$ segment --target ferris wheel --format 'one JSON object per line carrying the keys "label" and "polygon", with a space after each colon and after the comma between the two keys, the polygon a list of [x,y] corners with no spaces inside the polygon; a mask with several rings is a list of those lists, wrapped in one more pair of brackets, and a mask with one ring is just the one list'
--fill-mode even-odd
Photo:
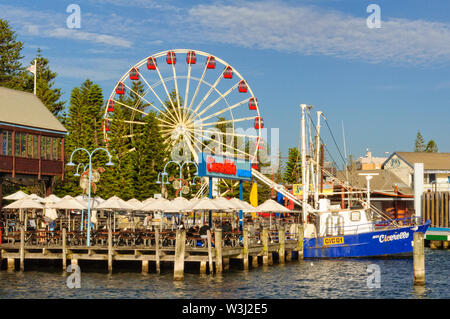
{"label": "ferris wheel", "polygon": [[[174,149],[181,146],[198,164],[198,152],[213,152],[225,156],[244,158],[252,162],[252,168],[258,169],[257,159],[258,151],[263,148],[262,131],[264,126],[257,100],[248,83],[237,70],[228,63],[218,57],[202,51],[185,49],[176,49],[156,53],[136,63],[119,79],[110,95],[105,109],[103,127],[104,138],[107,143],[113,130],[112,122],[119,121],[126,124],[127,132],[121,137],[133,139],[139,134],[146,123],[143,119],[151,111],[155,112],[166,144],[169,148]],[[126,117],[118,119],[114,115],[118,108],[124,108]],[[135,99],[131,102],[124,97],[131,93]],[[135,83],[140,83],[140,90],[136,91]]]}

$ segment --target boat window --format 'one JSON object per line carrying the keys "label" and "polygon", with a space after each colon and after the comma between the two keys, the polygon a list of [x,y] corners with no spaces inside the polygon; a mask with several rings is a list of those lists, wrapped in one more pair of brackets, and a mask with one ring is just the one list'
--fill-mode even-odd
{"label": "boat window", "polygon": [[343,235],[344,233],[344,218],[343,216],[339,216],[338,219],[338,235]]}
{"label": "boat window", "polygon": [[360,221],[361,217],[360,211],[354,211],[353,212],[352,211],[350,215],[350,219],[353,223],[354,222]]}

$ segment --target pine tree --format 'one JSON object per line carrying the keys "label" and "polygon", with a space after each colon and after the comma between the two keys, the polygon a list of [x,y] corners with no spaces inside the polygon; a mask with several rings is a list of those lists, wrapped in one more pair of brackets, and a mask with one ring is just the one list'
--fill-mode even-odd
{"label": "pine tree", "polygon": [[284,178],[285,182],[291,184],[298,183],[300,179],[301,175],[301,167],[299,159],[300,159],[299,153],[297,148],[293,147],[295,148],[289,148],[288,155],[288,160],[286,164],[286,168],[284,174]]}
{"label": "pine tree", "polygon": [[437,153],[438,152],[438,148],[437,145],[434,140],[430,140],[427,144],[426,149],[425,147],[425,152],[433,152]]}
{"label": "pine tree", "polygon": [[424,152],[426,147],[425,146],[425,142],[419,130],[417,133],[415,144],[414,152]]}
{"label": "pine tree", "polygon": [[20,74],[24,72],[24,68],[22,66],[20,60],[24,57],[20,54],[23,47],[23,43],[17,40],[17,35],[11,28],[8,21],[0,18],[0,86],[17,89],[21,89]]}

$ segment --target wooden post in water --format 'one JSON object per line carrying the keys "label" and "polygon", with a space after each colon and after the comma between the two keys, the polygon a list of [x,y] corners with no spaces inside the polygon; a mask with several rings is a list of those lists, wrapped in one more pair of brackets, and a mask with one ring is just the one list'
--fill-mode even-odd
{"label": "wooden post in water", "polygon": [[249,234],[248,227],[244,227],[243,230],[243,268],[244,270],[248,270],[249,269],[248,260],[249,239],[248,236]]}
{"label": "wooden post in water", "polygon": [[252,256],[252,268],[257,268],[259,265],[258,261],[258,257],[259,256],[256,255]]}
{"label": "wooden post in water", "polygon": [[269,262],[268,257],[268,230],[265,226],[262,231],[262,236],[261,240],[263,245],[263,265],[268,265]]}
{"label": "wooden post in water", "polygon": [[160,259],[159,242],[160,242],[159,238],[160,236],[159,232],[159,228],[160,227],[156,226],[155,233],[155,244],[156,248],[155,252],[156,256],[155,255],[156,263],[156,271],[159,275],[160,273]]}
{"label": "wooden post in water", "polygon": [[278,230],[279,247],[278,251],[279,259],[279,263],[284,264],[285,262],[285,230],[283,226],[281,226]]}
{"label": "wooden post in water", "polygon": [[420,232],[414,232],[413,239],[414,240],[413,245],[414,245],[413,250],[413,267],[414,285],[425,285],[425,270],[424,237],[424,233]]}
{"label": "wooden post in water", "polygon": [[13,258],[8,258],[7,261],[7,270],[10,271],[14,270],[15,268],[15,259]]}
{"label": "wooden post in water", "polygon": [[175,252],[174,269],[174,280],[183,280],[184,278],[184,263],[185,251],[186,237],[186,233],[185,229],[177,229],[176,234]]}
{"label": "wooden post in water", "polygon": [[66,245],[67,239],[66,241],[67,235],[67,233],[65,228],[63,228],[62,231],[62,265],[63,271],[66,271],[67,267],[67,249]]}
{"label": "wooden post in water", "polygon": [[[212,251],[211,234],[210,230],[208,228],[207,233],[207,239],[208,251],[208,255],[209,273],[212,274],[213,274],[213,266]],[[205,268],[205,273],[206,271],[206,266]]]}
{"label": "wooden post in water", "polygon": [[108,230],[108,272],[110,273],[112,272],[113,264],[113,256],[112,241],[113,243],[112,236],[112,231],[110,227]]}
{"label": "wooden post in water", "polygon": [[216,273],[222,273],[223,268],[222,267],[222,229],[218,228],[216,229],[215,230],[215,255],[216,269]]}
{"label": "wooden post in water", "polygon": [[148,273],[149,267],[148,269],[149,261],[147,260],[142,260],[142,273]]}
{"label": "wooden post in water", "polygon": [[303,260],[303,243],[304,233],[304,229],[302,224],[298,224],[298,247],[297,245],[298,253],[298,261]]}
{"label": "wooden post in water", "polygon": [[200,264],[200,274],[206,274],[207,262],[205,261],[201,261]]}
{"label": "wooden post in water", "polygon": [[24,271],[24,265],[25,243],[25,230],[23,224],[20,229],[20,271]]}

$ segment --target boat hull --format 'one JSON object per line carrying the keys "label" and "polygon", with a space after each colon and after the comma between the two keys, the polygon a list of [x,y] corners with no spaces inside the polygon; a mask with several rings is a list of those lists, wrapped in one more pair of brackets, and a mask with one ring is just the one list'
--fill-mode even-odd
{"label": "boat hull", "polygon": [[414,232],[421,232],[425,233],[430,224],[428,220],[425,224],[414,226],[408,226],[385,230],[380,230],[358,234],[326,237],[308,238],[304,238],[304,258],[338,258],[361,257],[403,256],[412,254],[413,250],[413,236]]}

